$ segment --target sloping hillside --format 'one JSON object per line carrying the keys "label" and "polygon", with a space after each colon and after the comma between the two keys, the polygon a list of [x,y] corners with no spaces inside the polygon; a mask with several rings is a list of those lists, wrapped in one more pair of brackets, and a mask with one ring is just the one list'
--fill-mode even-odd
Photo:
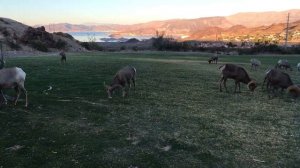
{"label": "sloping hillside", "polygon": [[0,37],[4,44],[7,50],[17,50],[32,51],[36,50],[43,51],[55,51],[64,49],[70,51],[80,51],[84,49],[73,37],[67,34],[63,33],[55,33],[55,34],[47,32],[44,27],[34,28],[28,26],[16,21],[10,19],[4,18],[0,18]]}
{"label": "sloping hillside", "polygon": [[[200,30],[193,33],[188,39],[191,40],[195,39],[200,40],[220,40],[227,41],[225,40],[233,41],[231,40],[244,41],[251,41],[255,40],[262,39],[279,42],[285,40],[286,27],[286,23],[282,23],[278,24],[274,24],[267,26],[261,26],[253,28],[248,28],[244,26],[239,25],[224,29],[220,28],[216,28],[216,27],[205,30]],[[289,41],[292,42],[300,42],[300,21],[298,21],[290,24],[289,29]]]}
{"label": "sloping hillside", "polygon": [[287,16],[289,12],[290,14],[290,22],[295,22],[299,20],[300,20],[300,10],[295,9],[293,10],[292,10],[277,12],[272,11],[268,12],[252,12],[240,13],[225,17],[230,22],[235,25],[242,25],[247,27],[251,27],[268,26],[274,24],[282,23],[286,23],[287,21]]}

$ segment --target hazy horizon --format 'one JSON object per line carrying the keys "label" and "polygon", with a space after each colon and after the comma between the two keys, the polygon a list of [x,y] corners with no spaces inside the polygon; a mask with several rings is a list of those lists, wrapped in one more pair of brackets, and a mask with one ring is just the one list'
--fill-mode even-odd
{"label": "hazy horizon", "polygon": [[243,12],[255,12],[278,11],[283,11],[293,9],[300,6],[300,1],[292,0],[288,0],[284,1],[280,0],[268,0],[264,1],[256,0],[239,0],[241,1],[229,0],[225,1],[219,0],[204,1],[194,0],[166,0],[162,2],[155,0],[149,1],[127,0],[115,0],[103,2],[95,0],[92,0],[87,2],[83,0],[66,0],[62,1],[58,0],[25,0],[27,1],[12,0],[6,1],[0,0],[0,17],[5,17],[19,21],[29,25],[40,25],[61,23],[82,24],[133,24],[159,20],[178,19],[191,19],[204,17],[227,16]]}

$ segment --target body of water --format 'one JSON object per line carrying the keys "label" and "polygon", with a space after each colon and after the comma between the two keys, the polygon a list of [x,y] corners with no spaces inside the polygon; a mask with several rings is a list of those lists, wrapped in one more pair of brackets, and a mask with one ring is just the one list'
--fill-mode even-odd
{"label": "body of water", "polygon": [[106,32],[68,32],[68,34],[72,35],[75,39],[80,41],[83,42],[95,41],[96,42],[114,42],[127,41],[127,39],[134,38],[136,38],[140,40],[149,39],[152,37],[150,36],[124,36],[121,38],[112,38],[108,36],[112,33]]}

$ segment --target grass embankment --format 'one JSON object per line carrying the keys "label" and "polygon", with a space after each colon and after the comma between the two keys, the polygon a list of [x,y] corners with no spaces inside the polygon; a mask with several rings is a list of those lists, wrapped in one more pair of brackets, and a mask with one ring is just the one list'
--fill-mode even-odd
{"label": "grass embankment", "polygon": [[[61,65],[58,57],[40,57],[12,58],[7,61],[9,66],[18,66],[23,68],[27,74],[26,87],[29,93],[29,108],[23,108],[24,102],[20,102],[16,107],[11,104],[1,107],[0,112],[0,167],[142,167],[296,167],[300,165],[299,134],[300,109],[299,100],[293,100],[285,94],[269,100],[266,92],[261,89],[260,85],[254,93],[249,92],[245,85],[241,87],[242,93],[234,94],[234,81],[228,80],[229,93],[220,93],[218,89],[219,71],[217,65],[207,63],[207,55],[171,53],[141,53],[135,54],[103,53],[69,55],[67,64]],[[103,82],[109,83],[117,70],[128,64],[135,66],[137,70],[137,89],[132,89],[127,98],[122,98],[120,93],[115,93],[113,100],[108,99],[103,86]],[[263,65],[258,71],[250,71],[249,61],[251,56],[228,56],[219,58],[221,62],[232,62],[240,64],[246,68],[251,76],[261,84],[265,70],[275,64],[277,60],[287,56],[263,56],[259,58]],[[299,74],[294,71],[289,73],[295,83],[300,83]],[[291,56],[287,59],[294,65],[300,57]],[[5,94],[14,94],[7,90]],[[48,90],[50,85],[53,90]]]}

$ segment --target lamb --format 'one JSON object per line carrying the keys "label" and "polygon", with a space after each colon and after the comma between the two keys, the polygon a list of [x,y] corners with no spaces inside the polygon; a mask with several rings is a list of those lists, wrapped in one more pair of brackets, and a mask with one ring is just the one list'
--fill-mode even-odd
{"label": "lamb", "polygon": [[211,56],[213,57],[209,58],[208,63],[210,64],[214,62],[215,62],[216,65],[218,61],[218,56]]}
{"label": "lamb", "polygon": [[12,67],[14,68],[5,68],[0,70],[0,91],[1,95],[5,102],[6,104],[7,102],[7,100],[4,95],[2,90],[5,89],[10,88],[14,88],[17,94],[17,96],[14,102],[15,104],[16,105],[21,93],[21,90],[25,95],[26,99],[25,106],[26,108],[28,105],[27,96],[27,92],[24,86],[25,78],[26,78],[26,74],[22,69],[17,67]]}
{"label": "lamb", "polygon": [[300,85],[292,85],[287,88],[287,92],[292,95],[292,97],[296,98],[299,97],[300,97]]}
{"label": "lamb", "polygon": [[289,75],[285,73],[275,69],[272,69],[266,74],[265,78],[264,83],[267,82],[267,90],[272,87],[272,91],[274,94],[274,91],[280,88],[283,90],[288,88],[289,86],[293,85],[293,83]]}
{"label": "lamb", "polygon": [[221,72],[221,77],[219,85],[220,92],[222,92],[222,82],[224,86],[227,93],[227,91],[226,82],[228,78],[230,79],[234,79],[235,81],[235,93],[238,85],[239,89],[239,93],[240,91],[240,82],[247,84],[249,90],[253,92],[257,86],[256,81],[252,80],[249,76],[245,69],[236,65],[232,64],[226,64],[219,67],[219,68]]}
{"label": "lamb", "polygon": [[297,70],[300,71],[300,63],[298,63],[297,66]]}
{"label": "lamb", "polygon": [[61,56],[61,63],[66,63],[66,55],[64,51],[62,51],[58,54]]}
{"label": "lamb", "polygon": [[256,70],[258,66],[259,67],[261,64],[262,63],[258,60],[253,58],[253,59],[250,60],[251,66],[251,71],[254,67],[254,70]]}
{"label": "lamb", "polygon": [[279,60],[275,67],[277,69],[278,68],[288,70],[286,69],[290,69],[291,72],[292,70],[291,65],[289,63],[286,59],[284,60]]}
{"label": "lamb", "polygon": [[123,97],[124,97],[129,93],[125,91],[126,82],[129,86],[130,89],[131,87],[131,80],[135,88],[135,80],[136,72],[136,68],[135,68],[131,66],[126,66],[117,72],[112,82],[109,86],[105,85],[106,90],[108,95],[108,98],[112,98],[112,94],[116,89],[121,88],[122,88],[123,92]]}

